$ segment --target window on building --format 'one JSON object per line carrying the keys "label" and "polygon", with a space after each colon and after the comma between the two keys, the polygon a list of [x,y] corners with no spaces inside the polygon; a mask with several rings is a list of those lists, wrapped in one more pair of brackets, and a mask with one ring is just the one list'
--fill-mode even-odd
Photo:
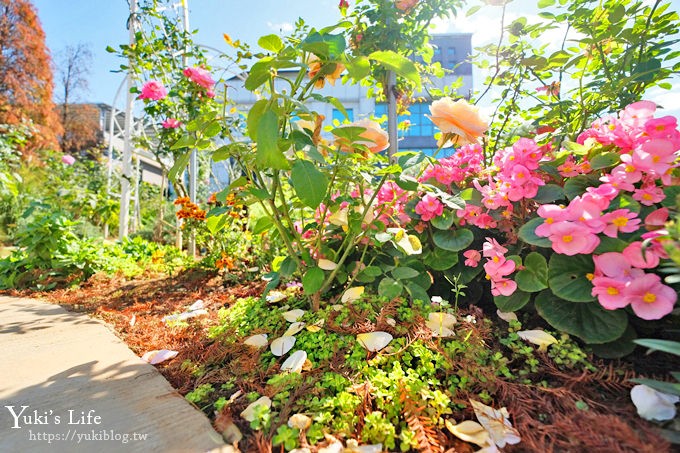
{"label": "window on building", "polygon": [[439,47],[435,47],[434,50],[433,58],[433,62],[441,62],[442,60],[442,53],[440,48]]}
{"label": "window on building", "polygon": [[447,50],[449,60],[450,59],[455,58],[456,54],[456,48],[454,47],[449,47]]}
{"label": "window on building", "polygon": [[[333,123],[336,119],[340,123],[344,122],[346,118],[344,114],[339,110],[337,109],[333,109],[332,113],[332,117]],[[351,108],[347,108],[349,109],[346,109],[348,119],[350,122],[354,121],[353,109]]]}
{"label": "window on building", "polygon": [[[400,115],[398,118],[398,124],[407,121],[410,123],[410,127],[405,131],[399,131],[399,137],[415,137],[426,136],[430,137],[435,133],[433,123],[425,115],[431,114],[429,113],[429,103],[418,103],[410,105],[409,109],[410,115]],[[380,117],[387,114],[387,103],[376,103],[375,117]]]}

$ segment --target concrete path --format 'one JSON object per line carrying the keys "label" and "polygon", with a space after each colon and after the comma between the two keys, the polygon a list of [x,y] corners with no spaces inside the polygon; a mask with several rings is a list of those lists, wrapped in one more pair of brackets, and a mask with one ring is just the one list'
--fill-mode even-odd
{"label": "concrete path", "polygon": [[142,361],[105,325],[82,314],[68,312],[61,307],[33,300],[0,296],[0,452],[189,452],[230,451],[205,416],[176,392],[154,367]]}

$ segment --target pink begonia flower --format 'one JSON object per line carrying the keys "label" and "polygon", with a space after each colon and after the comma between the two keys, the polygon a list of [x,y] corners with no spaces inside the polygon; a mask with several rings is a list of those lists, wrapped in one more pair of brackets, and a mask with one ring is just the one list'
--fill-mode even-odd
{"label": "pink begonia flower", "polygon": [[145,83],[142,88],[141,93],[138,97],[138,99],[147,100],[159,100],[165,98],[167,95],[167,90],[161,82],[154,80],[150,80]]}
{"label": "pink begonia flower", "polygon": [[508,252],[508,249],[502,246],[498,243],[496,239],[488,237],[485,237],[486,241],[483,245],[483,256],[488,258],[492,258],[497,256],[501,257]]}
{"label": "pink begonia flower", "polygon": [[510,274],[515,271],[516,265],[514,261],[508,260],[502,256],[494,256],[485,263],[483,267],[486,273],[490,280],[499,280]]}
{"label": "pink begonia flower", "polygon": [[647,135],[653,138],[663,138],[669,136],[667,135],[677,128],[677,119],[672,116],[665,116],[660,118],[654,118],[647,120],[644,126],[644,130]]}
{"label": "pink begonia flower", "polygon": [[618,209],[614,211],[603,215],[601,219],[607,224],[603,232],[606,235],[613,238],[617,237],[619,232],[626,233],[637,231],[641,222],[636,213],[632,212],[627,209]]}
{"label": "pink begonia flower", "polygon": [[645,227],[649,230],[655,230],[664,227],[667,220],[668,222],[669,212],[668,208],[664,207],[656,210],[650,213],[645,219]]}
{"label": "pink begonia flower", "polygon": [[660,259],[659,255],[655,253],[653,249],[648,247],[644,252],[644,257],[643,254],[643,243],[640,241],[636,241],[627,246],[622,253],[623,255],[633,267],[641,269],[650,269],[658,266]]}
{"label": "pink begonia flower", "polygon": [[211,90],[215,84],[210,72],[203,68],[199,67],[188,67],[183,70],[183,74],[193,82],[207,90]]}
{"label": "pink begonia flower", "polygon": [[162,127],[166,129],[172,129],[180,127],[182,124],[179,120],[172,118],[168,118],[162,122]]}
{"label": "pink begonia flower", "polygon": [[651,206],[664,200],[666,196],[662,189],[653,183],[649,184],[643,184],[640,188],[635,190],[632,196],[632,198],[638,201],[642,204],[646,206]]}
{"label": "pink begonia flower", "polygon": [[670,169],[676,157],[675,153],[677,149],[671,141],[666,139],[653,139],[644,143],[633,151],[631,162],[634,167],[640,170],[653,173],[660,176]]}
{"label": "pink begonia flower", "polygon": [[623,296],[627,283],[617,279],[606,277],[595,277],[592,281],[593,286],[592,295],[597,297],[600,304],[607,310],[612,310],[626,307],[630,302]]}
{"label": "pink begonia flower", "polygon": [[553,224],[550,229],[551,234],[549,238],[551,241],[553,250],[558,253],[572,256],[578,254],[588,254],[593,252],[600,242],[599,237],[595,234],[585,225],[577,223],[564,221]]}
{"label": "pink begonia flower", "polygon": [[443,213],[443,205],[439,199],[435,196],[430,194],[426,194],[418,203],[415,208],[415,212],[421,216],[421,220],[428,221],[435,217],[441,216]]}
{"label": "pink begonia flower", "polygon": [[595,276],[603,276],[601,275],[622,281],[627,281],[631,279],[631,265],[622,253],[614,252],[608,252],[600,255],[594,255],[593,259],[595,266]]}
{"label": "pink begonia flower", "polygon": [[487,213],[482,213],[471,221],[472,224],[482,229],[497,228],[497,223],[493,217]]}
{"label": "pink begonia flower", "polygon": [[590,193],[606,199],[610,201],[610,202],[618,196],[619,190],[610,184],[602,184],[597,187],[588,187],[586,190],[587,193]]}
{"label": "pink begonia flower", "polygon": [[544,223],[540,225],[536,228],[535,233],[537,236],[546,237],[550,236],[550,226],[556,222],[568,220],[569,212],[565,207],[551,204],[540,205],[537,211],[537,214],[544,219]]}
{"label": "pink begonia flower", "polygon": [[635,190],[635,186],[631,183],[627,182],[625,176],[620,172],[614,174],[606,174],[599,178],[599,180],[614,187],[617,190],[621,190],[631,192]]}
{"label": "pink begonia flower", "polygon": [[477,267],[481,259],[481,255],[479,251],[471,249],[469,249],[463,253],[463,256],[467,258],[464,262],[465,265],[471,267]]}
{"label": "pink begonia flower", "polygon": [[61,160],[62,162],[63,163],[67,165],[72,165],[74,164],[76,160],[75,157],[74,157],[70,155],[63,155]]}
{"label": "pink begonia flower", "polygon": [[641,170],[634,165],[632,161],[632,156],[628,154],[625,154],[620,157],[623,163],[613,168],[610,173],[616,180],[631,184],[635,184],[641,180],[643,175]]}
{"label": "pink begonia flower", "polygon": [[516,282],[510,279],[500,279],[498,280],[491,280],[491,289],[492,295],[497,296],[501,295],[507,297],[513,294],[517,288]]}
{"label": "pink begonia flower", "polygon": [[619,116],[621,121],[622,122],[629,126],[636,127],[640,127],[644,125],[647,120],[653,118],[657,106],[654,102],[642,100],[626,106]]}
{"label": "pink begonia flower", "polygon": [[675,290],[661,283],[661,278],[655,274],[645,274],[644,276],[636,279],[631,282],[626,289],[625,295],[636,315],[643,319],[650,320],[660,319],[671,312],[677,300],[677,294]]}

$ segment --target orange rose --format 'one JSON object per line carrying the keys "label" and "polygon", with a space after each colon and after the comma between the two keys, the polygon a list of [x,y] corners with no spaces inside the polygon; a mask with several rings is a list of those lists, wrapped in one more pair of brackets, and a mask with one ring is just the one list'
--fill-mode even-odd
{"label": "orange rose", "polygon": [[454,102],[451,98],[447,97],[435,101],[431,104],[429,117],[434,124],[441,130],[443,134],[453,134],[459,137],[455,142],[458,146],[470,143],[476,143],[479,137],[481,137],[488,128],[488,121],[482,118],[477,107],[471,105],[463,99]]}
{"label": "orange rose", "polygon": [[[324,87],[326,79],[331,85],[335,86],[335,81],[340,77],[341,73],[345,70],[345,66],[339,63],[326,63],[329,64],[335,64],[334,70],[330,73],[324,74],[315,81],[315,87],[319,89]],[[318,75],[319,71],[321,71],[323,62],[321,62],[317,56],[313,54],[311,54],[307,61],[309,68],[309,72],[308,74],[311,80]]]}
{"label": "orange rose", "polygon": [[418,2],[420,0],[398,0],[394,3],[396,3],[397,10],[398,9],[402,11],[406,11],[410,9],[415,6]]}
{"label": "orange rose", "polygon": [[[367,129],[359,134],[359,136],[362,140],[358,140],[353,143],[356,145],[362,145],[368,148],[371,153],[378,153],[388,148],[389,146],[389,138],[388,133],[383,130],[377,122],[367,119],[363,119],[347,125],[353,127],[361,127]],[[342,151],[348,152],[352,151],[352,147],[343,139],[335,141]]]}

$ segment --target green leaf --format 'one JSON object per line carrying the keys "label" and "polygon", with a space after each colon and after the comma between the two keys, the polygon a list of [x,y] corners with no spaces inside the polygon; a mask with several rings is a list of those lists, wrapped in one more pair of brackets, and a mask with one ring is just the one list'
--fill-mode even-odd
{"label": "green leaf", "polygon": [[609,152],[600,154],[594,157],[590,161],[591,169],[596,170],[606,168],[616,165],[620,162],[620,157],[618,153]]}
{"label": "green leaf", "polygon": [[221,214],[223,215],[218,215],[208,216],[206,220],[206,225],[212,234],[215,234],[221,230],[226,226],[229,216],[225,214]]}
{"label": "green leaf", "polygon": [[398,267],[391,271],[393,277],[397,280],[401,280],[413,278],[417,277],[421,273],[413,268],[407,267]]}
{"label": "green leaf", "polygon": [[611,211],[619,209],[627,209],[632,212],[639,213],[641,209],[641,205],[629,195],[622,193],[620,193],[617,197],[612,200],[609,206],[608,210]]}
{"label": "green leaf", "polygon": [[298,160],[292,165],[291,178],[291,183],[298,197],[305,205],[313,209],[317,208],[325,197],[328,185],[328,179],[312,162],[305,160]]}
{"label": "green leaf", "polygon": [[539,226],[544,223],[544,218],[537,217],[524,224],[518,231],[518,237],[523,241],[529,244],[545,248],[551,248],[552,244],[550,240],[546,237],[540,237],[535,234],[535,229]]}
{"label": "green leaf", "polygon": [[667,340],[653,339],[638,339],[633,342],[639,345],[648,348],[653,351],[661,351],[675,355],[680,357],[680,342]]}
{"label": "green leaf", "polygon": [[540,291],[548,287],[548,265],[544,256],[536,252],[530,252],[524,260],[524,265],[525,269],[519,271],[516,276],[515,280],[520,290],[531,293]]}
{"label": "green leaf", "polygon": [[271,58],[266,58],[259,61],[252,66],[244,85],[248,91],[254,91],[271,78]]}
{"label": "green leaf", "polygon": [[680,186],[675,185],[677,186],[673,186],[665,187],[663,190],[666,197],[661,203],[662,206],[667,207],[674,207],[676,204],[678,196],[680,196]]}
{"label": "green leaf", "polygon": [[421,84],[420,76],[414,63],[404,56],[392,51],[375,51],[368,56],[369,59],[377,62],[387,69],[393,71],[399,75],[415,83],[419,88]]}
{"label": "green leaf", "polygon": [[617,238],[613,238],[606,236],[601,236],[600,239],[600,243],[594,251],[593,254],[598,255],[609,252],[621,252],[629,245],[628,242],[622,240]]}
{"label": "green leaf", "polygon": [[622,336],[627,327],[628,317],[625,311],[621,310],[610,311],[603,308],[597,302],[587,303],[571,303],[557,297],[548,290],[539,293],[535,301],[535,307],[538,312],[552,327],[580,338],[587,343],[594,344],[599,344],[611,342]]}
{"label": "green leaf", "polygon": [[474,236],[472,232],[465,228],[454,230],[440,231],[435,231],[433,235],[433,240],[436,246],[445,250],[455,252],[465,249],[473,242]]}
{"label": "green leaf", "polygon": [[591,347],[594,354],[601,358],[610,359],[620,358],[628,355],[634,351],[635,347],[634,340],[638,336],[632,327],[629,324],[623,335],[614,341],[602,344],[593,344]]}
{"label": "green leaf", "polygon": [[309,35],[301,44],[303,50],[314,53],[321,57],[338,57],[345,52],[346,45],[345,37],[341,34],[333,35],[333,34],[314,32]]}
{"label": "green leaf", "polygon": [[543,204],[547,203],[551,203],[557,200],[564,198],[564,193],[563,188],[555,184],[547,184],[539,187],[538,190],[537,195],[533,197],[533,200]]}
{"label": "green leaf", "polygon": [[521,309],[529,302],[530,298],[530,294],[521,290],[517,289],[512,295],[508,296],[494,296],[494,302],[497,307],[503,312],[513,312]]}
{"label": "green leaf", "polygon": [[377,277],[383,274],[384,273],[382,269],[380,267],[376,266],[367,266],[362,272],[362,273],[372,277]]}
{"label": "green leaf", "polygon": [[370,74],[370,62],[368,58],[364,56],[360,56],[356,58],[351,60],[346,66],[350,77],[356,81],[363,79]]}
{"label": "green leaf", "polygon": [[269,34],[271,35],[266,35],[259,38],[258,43],[259,46],[264,49],[272,52],[277,53],[284,47],[284,45],[280,37],[274,34]]}
{"label": "green leaf", "polygon": [[435,217],[431,219],[430,223],[436,228],[440,230],[449,230],[453,224],[455,217],[452,211],[445,210],[441,216]]}
{"label": "green leaf", "polygon": [[257,129],[257,140],[256,163],[260,168],[269,169],[269,168],[281,170],[289,168],[288,160],[278,146],[279,131],[278,128],[278,117],[274,111],[268,110],[261,116]]}
{"label": "green leaf", "polygon": [[389,277],[386,277],[381,280],[378,286],[378,294],[383,297],[390,299],[393,299],[401,294],[404,288],[402,284]]}
{"label": "green leaf", "polygon": [[550,258],[548,273],[548,279],[549,287],[555,295],[563,299],[573,302],[588,302],[596,299],[591,293],[593,287],[586,275],[594,272],[594,264],[591,255],[577,255],[571,256],[555,253]]}
{"label": "green leaf", "polygon": [[468,17],[472,15],[478,11],[481,7],[481,5],[476,5],[472,7],[466,12],[466,17]]}
{"label": "green leaf", "polygon": [[179,139],[171,146],[170,150],[175,150],[183,148],[192,147],[194,146],[196,142],[196,138],[190,135],[187,135],[183,136]]}
{"label": "green leaf", "polygon": [[280,265],[279,272],[282,276],[287,277],[291,276],[295,272],[297,268],[297,262],[289,256],[283,260]]}
{"label": "green leaf", "polygon": [[187,151],[182,155],[177,158],[174,163],[168,174],[168,180],[173,182],[177,180],[178,175],[182,173],[186,168],[189,162],[192,151]]}
{"label": "green leaf", "polygon": [[564,189],[565,194],[570,201],[577,196],[585,193],[588,187],[596,187],[600,185],[598,178],[590,175],[580,175],[573,177],[569,178],[565,184]]}
{"label": "green leaf", "polygon": [[458,254],[440,248],[436,248],[426,257],[424,261],[427,266],[434,270],[442,271],[450,268],[455,265],[458,261]]}
{"label": "green leaf", "polygon": [[552,6],[555,4],[555,0],[539,0],[538,3],[538,8],[545,8],[551,6]]}
{"label": "green leaf", "polygon": [[204,128],[203,133],[204,137],[209,138],[213,137],[220,133],[222,131],[222,127],[220,122],[218,121],[212,121]]}
{"label": "green leaf", "polygon": [[429,296],[426,290],[421,286],[413,282],[409,282],[406,286],[406,289],[410,296],[412,301],[419,300],[423,302],[429,302],[430,300]]}
{"label": "green leaf", "polygon": [[256,102],[251,108],[248,114],[247,121],[247,128],[249,137],[254,141],[258,140],[257,139],[257,130],[259,122],[267,107],[268,103],[267,99],[261,99]]}
{"label": "green leaf", "polygon": [[274,225],[272,220],[268,217],[264,216],[257,219],[257,220],[252,228],[253,234],[260,234],[271,229]]}
{"label": "green leaf", "polygon": [[320,290],[323,284],[325,279],[325,275],[324,271],[320,268],[315,266],[308,269],[302,278],[303,289],[305,294],[310,295]]}

